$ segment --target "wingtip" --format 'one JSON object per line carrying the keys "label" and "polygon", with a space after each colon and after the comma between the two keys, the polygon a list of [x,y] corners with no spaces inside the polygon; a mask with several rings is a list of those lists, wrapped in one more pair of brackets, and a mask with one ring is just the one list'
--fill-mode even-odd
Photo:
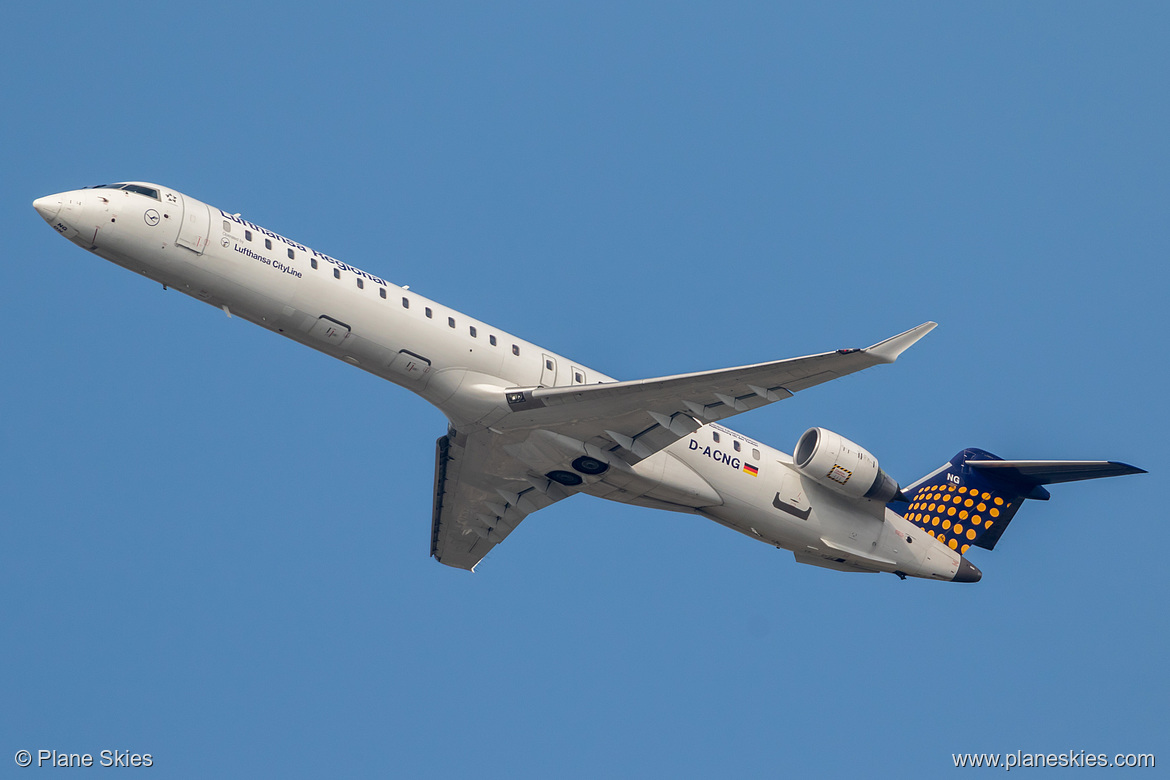
{"label": "wingtip", "polygon": [[1117,466],[1123,469],[1118,475],[1144,474],[1149,473],[1147,470],[1126,463],[1115,461],[1110,461],[1110,464]]}
{"label": "wingtip", "polygon": [[930,320],[922,324],[867,348],[863,350],[884,362],[892,363],[907,349],[918,341],[936,327],[938,323]]}

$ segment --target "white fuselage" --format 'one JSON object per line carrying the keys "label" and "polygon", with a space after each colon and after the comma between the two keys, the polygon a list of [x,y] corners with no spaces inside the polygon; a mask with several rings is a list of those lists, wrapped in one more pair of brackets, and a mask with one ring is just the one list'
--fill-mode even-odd
{"label": "white fuselage", "polygon": [[[509,414],[503,395],[508,388],[602,383],[613,378],[251,223],[162,186],[141,183],[146,193],[106,188],[78,190],[38,199],[36,209],[54,228],[75,243],[116,264],[409,389],[438,407],[456,430],[468,432],[489,427]],[[943,580],[954,579],[961,557],[879,502],[845,497],[802,476],[793,468],[791,456],[716,424],[708,424],[635,465],[634,484],[617,491],[600,481],[582,486],[582,492],[635,504],[696,513],[769,544],[793,551],[798,561],[849,571],[886,571]]]}

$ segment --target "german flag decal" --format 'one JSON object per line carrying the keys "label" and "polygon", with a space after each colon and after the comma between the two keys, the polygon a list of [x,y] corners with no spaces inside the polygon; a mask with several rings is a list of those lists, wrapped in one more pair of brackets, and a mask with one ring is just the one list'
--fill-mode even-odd
{"label": "german flag decal", "polygon": [[743,471],[749,475],[754,477],[758,475],[758,468],[750,464],[743,464]]}

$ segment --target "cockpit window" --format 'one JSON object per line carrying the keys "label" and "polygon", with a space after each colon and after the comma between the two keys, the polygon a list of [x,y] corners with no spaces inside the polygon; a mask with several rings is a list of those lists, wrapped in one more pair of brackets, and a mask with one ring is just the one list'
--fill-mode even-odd
{"label": "cockpit window", "polygon": [[121,189],[146,196],[160,201],[158,189],[156,189],[134,184],[126,184]]}
{"label": "cockpit window", "polygon": [[94,189],[118,189],[136,193],[152,198],[156,200],[160,200],[159,193],[157,189],[146,187],[141,185],[122,183],[115,183],[94,186]]}

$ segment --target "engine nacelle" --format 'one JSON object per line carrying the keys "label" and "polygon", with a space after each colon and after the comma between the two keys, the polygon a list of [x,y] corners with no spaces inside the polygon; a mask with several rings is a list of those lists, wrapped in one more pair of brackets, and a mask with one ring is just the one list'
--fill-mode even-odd
{"label": "engine nacelle", "polygon": [[817,482],[852,498],[865,498],[885,503],[900,495],[899,485],[881,469],[876,458],[865,449],[838,434],[823,428],[810,428],[798,440],[794,453],[794,463],[798,471]]}

